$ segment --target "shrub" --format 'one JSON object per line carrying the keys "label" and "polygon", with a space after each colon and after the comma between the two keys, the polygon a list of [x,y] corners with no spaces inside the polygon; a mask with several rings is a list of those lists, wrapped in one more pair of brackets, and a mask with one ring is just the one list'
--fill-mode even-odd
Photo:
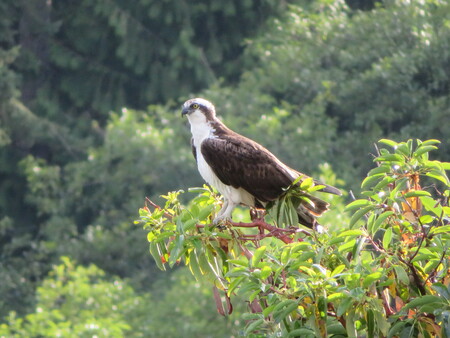
{"label": "shrub", "polygon": [[[376,166],[362,183],[363,197],[348,204],[346,210],[353,213],[349,221],[324,226],[311,232],[301,229],[295,224],[283,228],[275,226],[277,219],[232,223],[220,228],[211,225],[211,220],[220,203],[220,197],[208,187],[190,190],[198,194],[187,207],[177,200],[183,191],[172,192],[164,196],[167,204],[160,208],[148,199],[148,205],[140,210],[140,221],[148,231],[151,253],[161,270],[183,262],[197,279],[206,278],[216,287],[216,302],[219,312],[226,314],[232,311],[231,297],[238,295],[249,303],[249,311],[242,316],[246,321],[245,335],[260,334],[277,336],[326,337],[330,335],[351,337],[362,336],[450,336],[450,265],[448,252],[450,245],[450,209],[448,205],[450,183],[445,171],[450,169],[450,163],[429,160],[429,152],[436,149],[437,140],[397,142],[384,139],[379,142],[391,150],[380,148],[374,160]],[[283,208],[287,220],[290,212],[287,202]],[[313,186],[302,185],[303,190],[314,190]],[[219,289],[225,295],[219,298]]]}

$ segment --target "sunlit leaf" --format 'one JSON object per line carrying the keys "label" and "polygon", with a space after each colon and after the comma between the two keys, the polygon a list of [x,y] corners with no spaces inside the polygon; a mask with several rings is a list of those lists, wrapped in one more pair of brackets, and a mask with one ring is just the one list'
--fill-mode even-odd
{"label": "sunlit leaf", "polygon": [[372,202],[366,199],[358,199],[348,204],[345,208],[345,210],[346,212],[351,211],[355,209],[359,209],[359,208],[367,206],[372,204]]}
{"label": "sunlit leaf", "polygon": [[410,282],[408,274],[403,267],[399,265],[395,265],[394,268],[395,272],[397,277],[400,282],[406,285],[409,285]]}
{"label": "sunlit leaf", "polygon": [[259,266],[258,265],[265,252],[267,248],[266,246],[262,246],[255,250],[255,251],[253,254],[253,256],[251,262],[253,267]]}
{"label": "sunlit leaf", "polygon": [[386,139],[381,139],[377,142],[380,143],[390,146],[390,147],[395,148],[398,144],[398,143],[392,140]]}
{"label": "sunlit leaf", "polygon": [[385,232],[383,238],[382,245],[383,243],[383,248],[387,250],[388,249],[392,239],[392,229],[390,226]]}
{"label": "sunlit leaf", "polygon": [[369,205],[367,206],[362,208],[354,213],[350,220],[349,227],[352,228],[354,224],[358,221],[366,214],[370,211],[375,209],[377,207],[374,205]]}
{"label": "sunlit leaf", "polygon": [[418,157],[424,154],[425,153],[430,152],[430,151],[438,149],[436,146],[432,146],[430,145],[428,146],[422,146],[417,149],[414,153],[414,156]]}
{"label": "sunlit leaf", "polygon": [[376,232],[386,220],[386,219],[394,214],[394,212],[390,210],[388,210],[379,215],[374,222],[369,228],[369,230],[372,235],[376,233]]}
{"label": "sunlit leaf", "polygon": [[338,266],[332,271],[331,276],[332,277],[334,277],[339,274],[343,271],[344,271],[344,270],[346,266],[343,264],[342,264]]}
{"label": "sunlit leaf", "polygon": [[363,281],[363,285],[365,288],[369,287],[372,283],[380,279],[383,275],[380,271],[379,271],[372,273],[365,277]]}

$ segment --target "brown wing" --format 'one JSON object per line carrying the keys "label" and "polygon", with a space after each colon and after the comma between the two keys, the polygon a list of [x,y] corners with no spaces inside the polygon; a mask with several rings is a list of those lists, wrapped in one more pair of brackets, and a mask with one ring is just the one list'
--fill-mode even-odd
{"label": "brown wing", "polygon": [[256,142],[239,135],[233,136],[223,135],[220,137],[207,139],[202,142],[201,147],[201,151],[206,161],[221,181],[236,188],[243,188],[255,197],[258,201],[266,202],[277,199],[283,192],[283,188],[287,188],[292,182],[292,178],[287,171],[275,156]]}

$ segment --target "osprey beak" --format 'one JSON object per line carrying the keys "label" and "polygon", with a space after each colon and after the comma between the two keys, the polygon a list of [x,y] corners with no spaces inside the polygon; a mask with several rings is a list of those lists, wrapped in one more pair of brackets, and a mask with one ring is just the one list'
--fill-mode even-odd
{"label": "osprey beak", "polygon": [[181,114],[182,117],[185,115],[189,114],[190,111],[188,107],[184,108],[183,107]]}

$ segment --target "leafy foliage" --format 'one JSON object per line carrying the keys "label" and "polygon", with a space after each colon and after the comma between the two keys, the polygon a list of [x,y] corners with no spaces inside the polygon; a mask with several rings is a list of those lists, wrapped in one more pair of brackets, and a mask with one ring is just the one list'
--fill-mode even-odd
{"label": "leafy foliage", "polygon": [[404,139],[415,138],[439,138],[444,143],[439,151],[442,158],[449,156],[450,145],[447,137],[450,133],[448,94],[450,80],[449,1],[420,1],[422,2],[385,1],[371,11],[350,11],[343,1],[315,1],[303,6],[294,6],[281,18],[273,19],[271,27],[254,39],[250,39],[246,52],[248,57],[256,60],[251,68],[245,70],[237,88],[211,88],[203,94],[217,104],[217,109],[231,127],[239,127],[239,131],[261,142],[293,167],[312,172],[320,162],[328,161],[353,190],[359,190],[357,177],[363,177],[369,169],[368,163],[359,160],[365,156],[368,148],[380,138]]}
{"label": "leafy foliage", "polygon": [[0,325],[0,335],[9,337],[32,336],[82,336],[89,335],[112,336],[122,336],[133,328],[138,333],[146,323],[144,313],[139,311],[144,303],[144,299],[136,295],[133,290],[127,283],[117,279],[111,282],[106,280],[104,272],[92,265],[86,268],[80,266],[76,267],[72,261],[65,256],[63,264],[54,267],[50,277],[37,289],[38,297],[36,312],[28,315],[24,318],[17,318],[15,313],[11,313],[7,324]]}
{"label": "leafy foliage", "polygon": [[[185,165],[183,159],[191,155],[173,139],[185,133],[163,123],[153,124],[153,119],[161,121],[159,111],[172,116],[172,108],[147,105],[169,101],[218,81],[235,82],[243,64],[243,39],[256,34],[269,18],[286,10],[286,4],[272,1],[233,1],[225,4],[216,0],[206,0],[195,3],[172,3],[157,1],[138,1],[130,3],[112,0],[50,2],[45,0],[27,1],[3,0],[0,5],[0,181],[1,278],[5,281],[0,287],[0,317],[12,309],[24,314],[34,302],[34,290],[59,256],[68,255],[84,264],[95,263],[110,273],[132,277],[136,285],[144,285],[149,273],[144,267],[150,262],[137,259],[135,254],[146,247],[136,245],[139,231],[130,227],[130,215],[139,205],[145,195],[172,189],[185,180],[189,182],[191,166]],[[127,118],[121,112],[122,107],[147,108],[148,118],[131,110]],[[159,176],[155,159],[169,150],[175,157],[159,160],[163,174]],[[123,123],[123,129],[111,127]],[[124,244],[112,246],[109,241]],[[110,110],[118,111],[117,115],[110,114]],[[134,128],[139,129],[140,135],[136,135]]]}
{"label": "leafy foliage", "polygon": [[[10,312],[4,324],[0,324],[0,337],[70,336],[131,337],[175,337],[186,336],[204,337],[213,335],[217,337],[229,337],[229,333],[240,329],[240,323],[236,317],[220,318],[211,302],[212,292],[202,283],[192,283],[188,275],[190,271],[180,268],[167,279],[161,280],[154,285],[151,292],[137,293],[127,280],[116,277],[110,277],[102,270],[92,264],[86,267],[78,265],[67,257],[61,257],[61,264],[54,267],[37,289],[37,302],[34,312],[21,317],[15,312]],[[185,291],[180,294],[180,287]]]}
{"label": "leafy foliage", "polygon": [[[153,198],[165,191],[199,185],[200,177],[196,174],[188,143],[188,131],[177,117],[179,104],[189,93],[204,96],[215,103],[221,116],[230,127],[261,142],[291,166],[306,172],[315,172],[321,162],[327,161],[356,193],[369,165],[362,161],[370,144],[378,139],[439,138],[443,143],[435,157],[447,158],[449,146],[449,12],[449,1],[304,1],[230,1],[206,0],[191,2],[97,0],[93,1],[27,1],[1,0],[0,7],[0,279],[0,317],[15,309],[20,316],[36,308],[35,290],[61,255],[69,256],[84,265],[95,264],[108,274],[127,278],[137,292],[145,292],[159,276],[148,258],[141,255],[147,249],[141,231],[130,224],[134,213],[146,195]],[[331,200],[335,208],[321,218],[329,230],[349,222],[342,202]],[[236,211],[234,219],[248,223],[248,216]],[[434,178],[426,176],[419,184],[427,187]],[[255,235],[256,231],[243,229],[244,235]],[[161,106],[147,106],[156,102],[166,102]],[[189,194],[180,194],[183,204]],[[147,109],[142,112],[121,107]],[[435,169],[428,174],[439,176]],[[375,186],[369,179],[367,188]]]}
{"label": "leafy foliage", "polygon": [[[381,148],[375,160],[377,167],[371,170],[362,184],[364,198],[353,201],[345,208],[354,213],[348,222],[332,224],[310,234],[292,224],[288,229],[280,229],[258,219],[250,223],[231,223],[222,228],[210,225],[220,201],[219,197],[208,188],[192,190],[198,194],[188,206],[183,206],[178,199],[182,191],[169,193],[165,196],[166,204],[162,208],[149,201],[150,205],[140,210],[140,221],[148,231],[150,252],[159,268],[163,270],[184,262],[197,279],[205,278],[225,294],[226,304],[217,303],[219,311],[231,312],[230,298],[237,294],[249,303],[249,312],[242,317],[248,322],[244,334],[252,334],[323,337],[334,335],[353,337],[360,336],[422,336],[427,337],[448,335],[450,328],[450,261],[448,252],[450,248],[450,208],[448,204],[450,193],[450,182],[445,171],[450,169],[450,163],[429,160],[428,153],[436,148],[437,140],[397,142],[385,139],[379,142],[394,149]],[[428,180],[430,185],[425,189],[419,184]],[[285,203],[286,216],[290,213],[289,204]]]}

